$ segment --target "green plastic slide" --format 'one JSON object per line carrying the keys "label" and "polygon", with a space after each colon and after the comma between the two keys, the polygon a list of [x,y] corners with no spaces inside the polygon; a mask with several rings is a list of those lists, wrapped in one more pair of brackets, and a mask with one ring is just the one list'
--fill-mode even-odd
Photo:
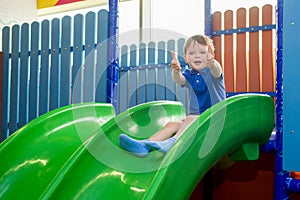
{"label": "green plastic slide", "polygon": [[[84,123],[72,130],[55,132],[54,123],[47,133],[45,126],[36,125],[36,129],[29,132],[24,129],[18,131],[0,145],[0,198],[15,199],[22,198],[29,199],[188,199],[197,184],[209,169],[225,156],[229,156],[233,160],[250,160],[257,159],[259,155],[259,146],[265,143],[269,138],[274,126],[274,106],[272,98],[266,95],[249,94],[235,96],[217,104],[209,109],[199,117],[188,127],[169,152],[165,155],[153,150],[146,158],[139,158],[121,149],[118,143],[118,137],[120,133],[125,133],[140,139],[146,138],[162,128],[166,122],[179,120],[185,116],[185,110],[180,102],[159,101],[142,104],[127,110],[112,118],[102,125],[97,127],[97,131],[91,131],[89,124]],[[42,120],[44,125],[51,124],[55,117],[49,119],[48,123],[43,116],[34,121],[38,122]],[[72,121],[60,118],[61,126],[67,125]],[[64,139],[68,133],[81,140],[75,139]]]}
{"label": "green plastic slide", "polygon": [[[0,144],[0,199],[38,199],[41,194],[49,184],[58,172],[82,143],[93,134],[108,120],[115,116],[115,110],[111,104],[99,103],[81,103],[60,108],[47,113],[33,120],[27,124],[10,136]],[[84,134],[79,135],[77,131],[85,128]]]}

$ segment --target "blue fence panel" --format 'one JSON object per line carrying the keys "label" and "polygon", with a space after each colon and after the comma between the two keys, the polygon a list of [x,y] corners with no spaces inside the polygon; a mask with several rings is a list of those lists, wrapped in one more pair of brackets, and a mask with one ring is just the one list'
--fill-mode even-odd
{"label": "blue fence panel", "polygon": [[85,25],[86,23],[85,30],[85,58],[84,71],[83,92],[84,101],[87,102],[92,102],[94,101],[95,89],[94,83],[95,77],[94,79],[95,71],[95,50],[94,46],[95,42],[95,28],[96,24],[95,19],[95,13],[93,12],[88,12],[86,16],[86,20]]}
{"label": "blue fence panel", "polygon": [[[177,100],[176,89],[176,84],[173,82],[172,77],[172,71],[171,67],[168,67],[166,71],[166,86],[168,89],[166,93],[166,98],[173,101]],[[172,60],[172,58],[171,51],[175,51],[175,41],[173,40],[169,40],[167,43],[167,63],[169,64]]]}
{"label": "blue fence panel", "polygon": [[[21,32],[19,24],[12,27],[3,27],[2,32],[3,43],[2,66],[2,106],[1,139],[3,140],[29,121],[49,111],[68,104],[91,101],[106,102],[107,85],[106,87],[108,59],[107,45],[108,33],[108,11],[104,10],[99,10],[97,17],[97,25],[96,20],[95,13],[89,12],[85,16],[78,14],[73,18],[66,16],[61,20],[57,18],[29,24],[24,23],[21,27]],[[97,43],[94,42],[97,36]],[[97,85],[97,91],[94,90]]]}
{"label": "blue fence panel", "polygon": [[10,133],[12,133],[18,129],[17,125],[18,121],[18,114],[17,116],[18,108],[18,94],[19,78],[18,80],[19,72],[19,60],[18,56],[19,52],[20,30],[20,26],[15,24],[12,28],[12,44],[11,65],[11,78],[10,82],[11,90],[10,104],[10,108],[9,113],[10,111],[9,125]]}
{"label": "blue fence panel", "polygon": [[139,62],[139,68],[137,72],[137,79],[138,77],[137,84],[137,104],[140,104],[146,102],[146,91],[147,75],[147,71],[145,66],[146,62],[146,45],[145,43],[141,43],[139,46],[139,59],[138,64]]}
{"label": "blue fence panel", "polygon": [[29,80],[28,79],[28,69],[29,53],[28,55],[29,49],[29,25],[30,24],[26,23],[22,25],[21,30],[21,41],[20,62],[20,76],[19,74],[20,80],[19,103],[19,117],[18,128],[22,127],[28,121],[27,117],[28,91]]}
{"label": "blue fence panel", "polygon": [[49,111],[49,67],[50,69],[49,62],[50,58],[49,57],[50,53],[49,51],[50,45],[49,47],[50,41],[50,24],[49,20],[45,20],[42,22],[41,33],[41,50],[40,55],[41,59],[40,72],[40,81],[41,79],[39,86],[39,115],[41,115]]}
{"label": "blue fence panel", "polygon": [[77,33],[73,35],[73,58],[72,79],[71,83],[72,93],[72,101],[73,103],[77,103],[82,102],[83,98],[82,86],[83,84],[83,70],[82,66],[83,60],[83,15],[79,14],[77,14],[74,18],[74,24],[73,33]]}
{"label": "blue fence panel", "polygon": [[40,31],[40,27],[38,22],[33,22],[31,25],[31,36],[30,41],[31,39],[30,58],[30,64],[29,69],[30,67],[29,88],[29,109],[28,107],[29,114],[28,119],[29,121],[37,117],[38,116],[37,109],[38,102],[37,98],[38,96],[38,68],[39,64],[38,59],[39,55],[39,40],[40,36],[39,31]]}
{"label": "blue fence panel", "polygon": [[10,38],[10,28],[5,26],[2,30],[2,117],[1,130],[2,135],[1,139],[4,140],[9,134],[8,127],[9,119],[8,121],[9,115],[9,111],[8,113],[9,107],[9,96],[10,98],[9,91],[9,82],[10,72],[9,67],[10,69],[9,58],[9,54],[10,50],[9,48],[11,39]]}
{"label": "blue fence panel", "polygon": [[59,78],[60,67],[61,63],[59,62],[60,60],[60,45],[59,47],[60,41],[60,20],[56,18],[52,20],[51,33],[51,58],[50,79],[50,103],[49,110],[51,110],[55,109],[59,107],[59,84],[60,76]]}
{"label": "blue fence panel", "polygon": [[108,12],[104,10],[100,10],[98,13],[98,22],[97,43],[97,54],[96,71],[95,75],[96,85],[96,94],[95,98],[96,102],[106,102],[106,94],[105,96],[107,89],[107,78],[108,56],[108,51],[107,53],[108,45]]}
{"label": "blue fence panel", "polygon": [[157,73],[155,63],[155,43],[151,42],[149,42],[148,45],[148,61],[149,67],[148,65],[148,70],[147,79],[148,77],[147,86],[147,101],[154,101],[156,98],[156,83],[157,79],[156,75]]}
{"label": "blue fence panel", "polygon": [[[181,87],[173,82],[172,77],[172,70],[169,64],[172,60],[171,51],[175,51],[182,66],[183,66],[182,70],[184,70],[186,66],[183,55],[183,48],[185,41],[183,38],[176,41],[172,40],[167,41],[167,43],[162,41],[157,43],[151,42],[147,44],[141,43],[138,50],[136,45],[130,45],[130,54],[127,53],[128,47],[123,45],[121,48],[121,66],[119,83],[121,88],[119,91],[119,102],[120,108],[119,112],[123,111],[129,107],[146,102],[160,100],[164,100],[181,101],[186,107],[188,103],[187,89]],[[128,100],[129,104],[127,105]]]}
{"label": "blue fence panel", "polygon": [[71,76],[70,78],[71,72],[70,58],[71,50],[71,17],[67,16],[66,16],[62,18],[62,25],[61,46],[61,59],[60,64],[61,62],[60,75],[60,107],[65,106],[70,104],[71,83],[70,82]]}
{"label": "blue fence panel", "polygon": [[[129,52],[130,60],[130,72],[128,76],[129,80],[128,87],[128,98],[129,107],[135,106],[137,101],[137,95],[136,91],[137,85],[137,65],[136,61],[137,55],[137,46],[135,45],[131,45],[130,48],[130,54]],[[118,98],[121,99],[121,97]]]}
{"label": "blue fence panel", "polygon": [[127,67],[121,67],[119,71],[119,105],[118,111],[121,112],[125,111],[129,106],[128,105],[128,98],[129,100],[128,89],[129,91],[128,84],[129,80],[128,75],[129,75]]}
{"label": "blue fence panel", "polygon": [[120,63],[119,78],[119,106],[118,111],[121,112],[125,111],[128,107],[128,98],[129,100],[128,93],[128,70],[128,45],[127,47],[126,45],[121,47],[121,53],[120,57],[121,57]]}
{"label": "blue fence panel", "polygon": [[160,100],[165,100],[166,98],[166,91],[168,88],[166,86],[166,70],[168,66],[162,64],[158,64],[157,67],[157,98],[155,99]]}
{"label": "blue fence panel", "polygon": [[[20,26],[16,25],[12,30],[12,40],[10,34],[11,28],[3,28],[3,38],[7,38],[3,43],[3,84],[2,135],[3,139],[29,121],[49,111],[68,104],[92,101],[105,102],[107,98],[106,93],[108,89],[107,84],[108,53],[108,11],[101,10],[97,14],[90,12],[84,16],[79,14],[72,18],[67,16],[62,19],[45,20],[41,23],[23,24],[20,32]],[[171,40],[167,42],[140,44],[137,50],[137,45],[131,45],[129,51],[127,46],[121,48],[121,58],[118,87],[119,99],[117,113],[141,103],[158,100],[180,100],[186,103],[185,96],[180,94],[180,89],[172,80],[169,64],[171,60],[170,51],[182,48],[183,42]],[[9,41],[13,41],[10,50]]]}

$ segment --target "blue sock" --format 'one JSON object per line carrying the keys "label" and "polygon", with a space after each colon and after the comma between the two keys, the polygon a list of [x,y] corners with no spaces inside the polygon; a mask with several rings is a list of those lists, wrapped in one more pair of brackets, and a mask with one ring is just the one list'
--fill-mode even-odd
{"label": "blue sock", "polygon": [[136,140],[131,138],[125,134],[120,134],[119,137],[119,142],[121,147],[126,150],[134,154],[139,157],[146,157],[148,154],[150,150],[150,148],[144,143],[148,140]]}
{"label": "blue sock", "polygon": [[167,139],[163,141],[149,141],[151,140],[146,141],[146,144],[150,149],[157,150],[165,154],[169,151],[174,144],[176,140],[176,138],[174,137]]}

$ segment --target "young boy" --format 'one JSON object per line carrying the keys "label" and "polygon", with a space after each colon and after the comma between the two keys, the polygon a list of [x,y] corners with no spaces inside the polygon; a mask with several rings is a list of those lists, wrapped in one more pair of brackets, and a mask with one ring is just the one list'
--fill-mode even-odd
{"label": "young boy", "polygon": [[170,64],[172,69],[172,77],[174,82],[189,89],[189,96],[190,102],[189,115],[181,121],[173,122],[168,122],[163,129],[159,131],[149,138],[144,140],[136,140],[124,134],[119,135],[119,143],[122,148],[140,157],[146,157],[151,150],[157,150],[163,153],[167,153],[172,146],[185,129],[188,126],[202,113],[213,105],[225,99],[226,95],[224,84],[223,72],[220,63],[214,59],[214,46],[211,39],[204,35],[195,35],[187,39],[184,48],[184,56],[185,62],[189,65],[191,69],[186,69],[181,74],[181,66],[173,51],[172,54],[172,60]]}

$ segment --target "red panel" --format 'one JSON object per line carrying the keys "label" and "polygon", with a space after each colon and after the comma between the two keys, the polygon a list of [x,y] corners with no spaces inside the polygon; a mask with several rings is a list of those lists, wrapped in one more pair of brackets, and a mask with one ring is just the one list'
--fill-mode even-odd
{"label": "red panel", "polygon": [[[259,92],[260,90],[260,69],[259,48],[259,33],[257,32],[250,32],[249,35],[249,91],[252,92]],[[259,8],[257,7],[252,7],[249,12],[249,26],[259,26]]]}
{"label": "red panel", "polygon": [[[238,33],[237,35],[236,64],[236,92],[246,92],[247,90],[247,65],[246,46],[246,33]],[[241,8],[239,9],[238,9],[236,18],[237,22],[237,28],[242,28],[246,27],[246,10],[245,8]]]}
{"label": "red panel", "polygon": [[[213,38],[215,49],[215,59],[221,63],[221,66],[223,61],[222,58],[222,40],[221,36],[214,36]],[[221,25],[222,20],[222,16],[221,12],[215,12],[212,16],[212,31],[214,31],[221,30],[222,28],[222,23]]]}
{"label": "red panel", "polygon": [[[224,71],[225,81],[226,91],[229,92],[234,92],[234,67],[233,48],[233,36],[232,34],[228,34],[224,36]],[[224,28],[225,30],[234,28],[233,27],[233,11],[229,10],[224,13]]]}
{"label": "red panel", "polygon": [[[272,30],[267,30],[269,31],[263,31],[262,34],[262,91],[266,92],[270,92],[275,91],[274,73],[274,69],[273,48],[273,35]],[[271,5],[265,5],[263,8],[262,25],[267,25],[272,24],[273,11]]]}

